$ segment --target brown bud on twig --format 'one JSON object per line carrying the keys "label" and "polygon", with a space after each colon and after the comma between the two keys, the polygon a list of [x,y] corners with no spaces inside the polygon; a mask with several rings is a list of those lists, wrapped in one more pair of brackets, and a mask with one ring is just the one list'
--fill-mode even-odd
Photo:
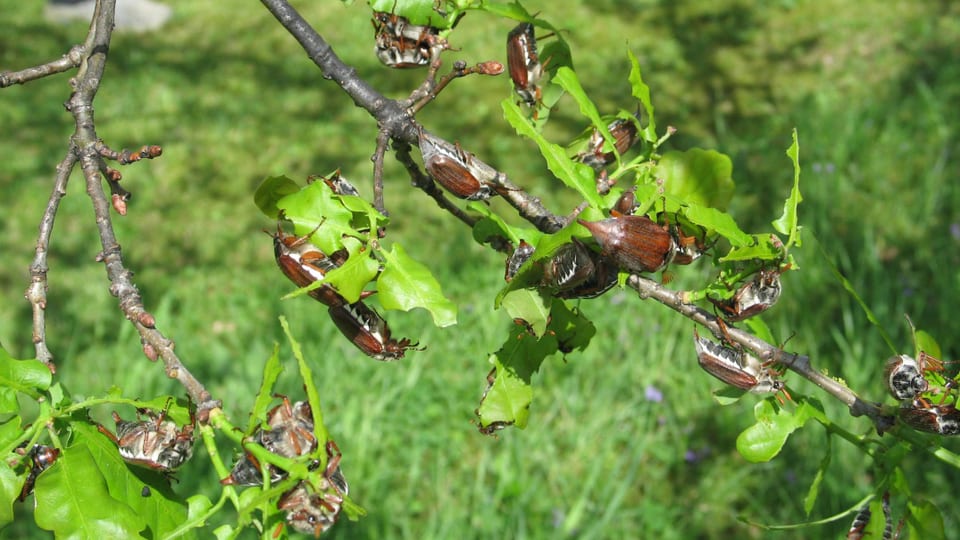
{"label": "brown bud on twig", "polygon": [[137,319],[139,323],[145,327],[150,328],[155,328],[156,322],[154,316],[148,312],[144,311],[138,315]]}
{"label": "brown bud on twig", "polygon": [[115,193],[111,195],[111,202],[113,207],[118,214],[122,216],[125,216],[127,212],[127,208],[125,199],[119,194]]}
{"label": "brown bud on twig", "polygon": [[142,345],[142,349],[144,354],[149,360],[153,362],[157,361],[158,357],[158,353],[154,347],[150,344],[145,342]]}

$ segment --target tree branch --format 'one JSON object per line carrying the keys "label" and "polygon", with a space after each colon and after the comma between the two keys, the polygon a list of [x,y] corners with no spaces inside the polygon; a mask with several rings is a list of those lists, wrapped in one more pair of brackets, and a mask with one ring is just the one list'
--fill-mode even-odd
{"label": "tree branch", "polygon": [[[98,0],[78,74],[72,81],[74,91],[67,103],[67,108],[75,117],[76,129],[71,141],[71,151],[58,168],[57,181],[42,222],[35,260],[31,267],[32,281],[28,294],[35,307],[35,312],[46,304],[42,292],[45,288],[46,263],[46,249],[57,207],[72,168],[79,160],[86,182],[87,192],[93,205],[96,222],[103,250],[96,259],[105,263],[109,280],[111,293],[119,299],[121,309],[140,334],[146,356],[152,360],[163,358],[167,375],[178,380],[186,389],[192,400],[197,404],[201,419],[205,418],[205,412],[219,405],[183,365],[173,350],[175,344],[155,329],[155,319],[144,308],[138,291],[131,279],[132,273],[124,267],[120,251],[112,226],[108,202],[101,181],[101,171],[106,168],[101,154],[105,147],[96,135],[93,107],[93,102],[103,76],[114,24],[115,0]],[[35,335],[42,335],[42,318],[35,315]],[[132,156],[120,152],[119,157],[135,161]],[[157,153],[145,146],[147,154]],[[113,151],[105,151],[112,158]],[[41,326],[37,327],[38,318]]]}
{"label": "tree branch", "polygon": [[789,353],[764,341],[749,333],[730,326],[721,327],[716,316],[692,304],[683,303],[681,294],[666,288],[654,281],[637,275],[631,275],[627,281],[627,285],[636,290],[641,298],[651,298],[661,303],[709,329],[716,335],[723,335],[753,352],[763,361],[772,361],[783,365],[815,384],[848,406],[852,416],[868,416],[881,432],[890,427],[890,419],[882,413],[882,407],[877,403],[872,403],[861,400],[851,389],[813,368],[808,356]]}
{"label": "tree branch", "polygon": [[[356,70],[346,64],[338,57],[330,46],[302,17],[286,0],[261,0],[264,5],[298,42],[310,58],[321,70],[325,78],[333,80],[350,96],[354,103],[368,111],[377,121],[381,130],[386,131],[392,139],[414,146],[419,146],[419,127],[411,114],[400,102],[383,96],[357,75]],[[511,183],[505,174],[496,171],[497,183],[502,187],[498,191],[519,213],[523,218],[545,233],[554,233],[569,224],[569,220],[555,215],[544,207],[539,198],[529,195],[521,188]],[[476,65],[469,73],[495,74],[503,70],[503,66],[495,61]],[[432,83],[419,89],[412,95],[429,94],[432,87]],[[434,78],[439,65],[434,57],[429,78]],[[481,165],[494,171],[488,164]]]}
{"label": "tree branch", "polygon": [[70,50],[59,59],[40,65],[13,72],[7,71],[0,73],[0,88],[4,88],[17,84],[22,84],[51,75],[64,72],[79,66],[85,52],[85,47],[81,45],[74,45]]}

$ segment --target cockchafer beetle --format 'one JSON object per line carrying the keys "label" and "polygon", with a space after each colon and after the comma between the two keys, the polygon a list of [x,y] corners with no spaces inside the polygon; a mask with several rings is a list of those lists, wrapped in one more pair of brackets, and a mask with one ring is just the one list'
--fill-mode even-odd
{"label": "cockchafer beetle", "polygon": [[785,385],[776,376],[775,372],[766,365],[751,355],[740,350],[722,345],[707,338],[700,337],[695,327],[694,331],[695,345],[699,364],[705,371],[727,384],[742,390],[759,394],[785,392]]}
{"label": "cockchafer beetle", "polygon": [[338,195],[345,195],[360,196],[359,192],[354,185],[341,175],[340,170],[336,170],[330,177],[321,177],[324,183],[330,188],[332,192]]}
{"label": "cockchafer beetle", "polygon": [[521,239],[517,246],[507,258],[505,262],[505,273],[504,278],[506,282],[510,282],[517,273],[519,269],[533,254],[535,249],[532,245]]}
{"label": "cockchafer beetle", "polygon": [[602,255],[610,258],[622,269],[630,273],[655,272],[663,269],[670,263],[676,252],[676,242],[666,228],[641,215],[624,215],[614,211],[611,218],[595,222],[588,222],[578,218],[578,222],[589,230],[600,246]]}
{"label": "cockchafer beetle", "polygon": [[465,151],[457,145],[451,145],[445,141],[434,136],[421,129],[419,143],[425,167],[429,175],[448,191],[457,197],[469,200],[485,200],[496,194],[497,180],[500,173],[491,167],[475,159],[473,155]]}
{"label": "cockchafer beetle", "polygon": [[[285,276],[299,287],[305,287],[317,281],[324,279],[327,273],[339,267],[346,259],[346,250],[339,250],[330,256],[323,253],[319,248],[308,241],[311,233],[301,237],[285,234],[278,225],[277,232],[272,234],[274,241],[274,253],[277,264]],[[308,292],[311,297],[328,306],[332,307],[347,304],[346,300],[330,284],[325,284],[318,288]]]}
{"label": "cockchafer beetle", "polygon": [[[257,429],[251,436],[251,440],[277,455],[290,458],[294,458],[306,455],[314,451],[317,445],[311,408],[307,402],[301,401],[291,404],[287,396],[276,396],[282,398],[283,402],[267,412],[267,429]],[[245,452],[236,462],[229,476],[220,483],[226,485],[262,485],[261,463],[250,452]],[[269,465],[271,484],[286,478],[286,472]]]}
{"label": "cockchafer beetle", "polygon": [[52,465],[60,456],[61,450],[57,448],[44,445],[35,444],[30,450],[24,453],[23,448],[17,448],[16,453],[23,455],[27,458],[27,475],[17,499],[18,501],[23,502],[33,491],[36,479],[41,473]]}
{"label": "cockchafer beetle", "polygon": [[510,75],[514,85],[514,90],[528,106],[535,107],[540,103],[542,95],[538,84],[543,74],[543,66],[539,59],[533,25],[529,23],[521,23],[508,33],[507,40],[507,61]]}
{"label": "cockchafer beetle", "polygon": [[960,411],[953,405],[942,405],[934,406],[921,399],[914,401],[911,405],[899,408],[899,419],[916,430],[945,435],[960,435]]}
{"label": "cockchafer beetle", "polygon": [[260,439],[261,444],[268,450],[273,453],[281,456],[293,458],[308,454],[317,448],[317,440],[314,434],[314,425],[311,408],[308,402],[302,400],[292,404],[286,396],[280,396],[284,401],[269,411],[267,415],[267,421],[268,429],[261,432]]}
{"label": "cockchafer beetle", "polygon": [[853,520],[845,538],[848,540],[863,540],[865,530],[870,521],[872,514],[869,503],[859,509]]}
{"label": "cockchafer beetle", "polygon": [[[577,156],[580,161],[597,171],[599,171],[616,160],[616,156],[613,151],[607,152],[603,151],[605,139],[598,129],[594,128],[591,136],[587,144],[587,150]],[[623,155],[638,141],[638,130],[636,124],[627,119],[619,118],[608,125],[608,130],[614,139],[614,145],[617,154]]]}
{"label": "cockchafer beetle", "polygon": [[395,68],[411,68],[426,65],[430,62],[431,50],[434,46],[445,47],[445,43],[438,37],[439,29],[428,26],[410,24],[406,18],[393,14],[382,12],[374,12],[372,21],[375,31],[375,52],[379,60],[387,66]]}
{"label": "cockchafer beetle", "polygon": [[281,496],[278,502],[278,508],[286,513],[286,522],[292,529],[305,534],[313,534],[316,538],[335,524],[339,516],[344,498],[348,493],[348,485],[340,467],[341,455],[334,441],[328,441],[326,446],[328,457],[327,467],[319,479],[310,479],[302,481]]}
{"label": "cockchafer beetle", "polygon": [[774,268],[762,268],[753,279],[743,285],[731,298],[721,300],[711,297],[707,297],[723,314],[724,318],[730,322],[738,322],[754,316],[772,307],[777,301],[781,294],[781,288],[780,275],[783,270],[779,267]]}
{"label": "cockchafer beetle", "polygon": [[328,312],[334,323],[344,336],[348,338],[355,346],[367,355],[377,360],[386,361],[396,360],[402,358],[408,349],[421,350],[416,342],[411,344],[411,340],[407,338],[397,340],[391,337],[391,332],[385,320],[373,309],[359,301],[352,304],[346,304],[329,308]]}
{"label": "cockchafer beetle", "polygon": [[568,299],[579,298],[591,298],[601,295],[616,284],[618,272],[617,266],[601,254],[594,252],[574,237],[571,242],[560,246],[555,253],[543,262],[543,276],[541,280],[541,286],[552,291],[556,297]]}
{"label": "cockchafer beetle", "polygon": [[192,456],[195,420],[194,411],[190,412],[190,422],[180,428],[172,421],[166,419],[167,409],[156,414],[147,409],[137,409],[137,421],[124,421],[115,411],[112,415],[116,425],[116,436],[100,424],[97,428],[117,444],[121,457],[128,463],[164,472],[173,471],[184,463]]}
{"label": "cockchafer beetle", "polygon": [[922,353],[920,357],[920,362],[905,354],[901,354],[888,359],[885,365],[884,374],[889,391],[894,398],[900,400],[913,400],[930,389],[929,383],[923,373],[929,371],[942,371],[943,365],[940,361]]}

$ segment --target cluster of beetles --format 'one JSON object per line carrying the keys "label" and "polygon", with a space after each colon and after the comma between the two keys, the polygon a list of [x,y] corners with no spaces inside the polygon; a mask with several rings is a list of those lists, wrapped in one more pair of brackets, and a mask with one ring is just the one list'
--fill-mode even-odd
{"label": "cluster of beetles", "polygon": [[[606,220],[577,222],[589,231],[598,249],[577,238],[538,258],[534,247],[522,239],[506,259],[505,280],[509,283],[532,258],[535,265],[533,285],[563,299],[592,298],[607,292],[617,283],[619,272],[646,273],[662,271],[670,264],[690,264],[706,251],[705,238],[686,235],[680,226],[638,215],[633,193],[628,191],[619,199]],[[958,381],[945,375],[942,361],[921,352],[916,359],[907,355],[893,356],[886,364],[885,379],[891,395],[901,403],[897,413],[902,422],[918,430],[945,435],[960,435],[960,410],[956,408]],[[102,425],[98,428],[114,442],[125,462],[170,474],[191,458],[194,441],[195,418],[182,427],[166,417],[166,411],[138,410],[136,421],[126,421],[114,412],[115,434]],[[286,513],[286,523],[296,531],[317,536],[335,524],[349,488],[340,467],[341,454],[334,441],[326,441],[327,464],[323,472],[295,485],[280,497],[277,507]],[[350,303],[326,282],[307,294],[327,307],[330,318],[341,333],[363,353],[377,360],[396,360],[418,345],[407,338],[395,339],[383,317],[362,301],[372,293],[364,293],[358,301]],[[499,172],[461,148],[421,129],[419,143],[426,169],[431,178],[457,198],[482,201],[502,192]],[[776,369],[721,336],[718,342],[693,331],[699,365],[709,374],[738,389],[756,393],[783,393],[789,397]],[[448,46],[435,27],[412,24],[396,14],[374,12],[373,20],[376,57],[385,65],[399,69],[426,66]],[[283,401],[267,413],[265,428],[259,428],[245,441],[279,457],[294,459],[312,454],[319,448],[309,403]],[[279,225],[273,236],[275,260],[282,273],[298,287],[308,287],[345,263],[349,255],[345,249],[327,255],[305,237],[285,234]],[[521,23],[507,34],[507,63],[515,91],[525,105],[537,108],[542,97],[539,83],[545,69],[539,58],[533,24]],[[759,314],[774,305],[781,295],[780,275],[788,267],[777,265],[760,269],[727,299],[708,298],[728,325]],[[246,451],[237,460],[223,485],[255,486],[282,481],[288,473]],[[28,472],[18,498],[22,501],[31,493],[37,476],[58,460],[60,449],[36,444],[29,450],[18,448]],[[604,137],[596,129],[576,159],[598,171],[597,188],[602,194],[609,190],[604,169],[616,160],[614,152],[604,150]],[[637,140],[637,125],[628,119],[617,119],[608,126],[617,154],[624,154]],[[322,180],[337,195],[360,195],[355,187],[338,174]],[[320,466],[316,459],[308,465],[312,472]],[[852,530],[864,528],[855,521]]]}

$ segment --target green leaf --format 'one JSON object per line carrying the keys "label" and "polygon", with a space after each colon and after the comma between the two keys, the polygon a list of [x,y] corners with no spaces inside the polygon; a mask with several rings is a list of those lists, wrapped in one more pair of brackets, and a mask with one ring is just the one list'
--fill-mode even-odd
{"label": "green leaf", "polygon": [[513,226],[505,222],[500,215],[492,211],[488,205],[477,202],[470,202],[467,208],[484,216],[474,227],[473,232],[474,239],[481,244],[487,242],[491,236],[501,236],[507,238],[516,246],[521,239],[533,245],[538,242],[543,233],[533,228]]}
{"label": "green leaf", "polygon": [[787,411],[784,407],[775,405],[772,397],[756,403],[754,410],[757,423],[743,431],[737,438],[737,449],[746,460],[753,462],[760,462],[769,461],[779,453],[791,433],[803,426],[809,419],[816,419],[826,425],[829,421],[823,412],[822,406],[818,401],[811,399],[805,399],[797,403],[796,409],[792,412]]}
{"label": "green leaf", "polygon": [[585,351],[596,332],[596,326],[581,313],[579,309],[571,310],[562,299],[554,298],[551,306],[549,323],[547,329],[555,336],[559,350],[565,354],[576,350]]}
{"label": "green leaf", "polygon": [[664,179],[664,189],[667,194],[674,195],[687,202],[717,209],[722,211],[726,209],[732,197],[735,185],[732,179],[732,163],[729,157],[716,151],[693,148],[685,151],[670,151],[663,154],[655,169],[655,176]]}
{"label": "green leaf", "polygon": [[6,421],[0,424],[0,448],[12,448],[16,446],[18,440],[25,436],[24,430],[21,426],[22,421],[20,416],[16,415],[11,417]]}
{"label": "green leaf", "polygon": [[[178,528],[187,518],[187,506],[185,501],[173,491],[168,478],[159,472],[127,464],[120,456],[115,444],[90,424],[79,422],[71,423],[76,443],[64,451],[65,454],[82,446],[94,460],[101,476],[106,482],[110,497],[132,509],[150,532],[149,537],[158,538]],[[191,538],[195,536],[191,533],[181,537]]]}
{"label": "green leaf", "polygon": [[281,199],[300,190],[300,186],[291,179],[285,176],[266,177],[258,187],[254,195],[254,201],[257,207],[268,217],[272,219],[277,219],[279,215],[280,209],[277,204]]}
{"label": "green leaf", "polygon": [[785,244],[785,250],[795,245],[800,248],[801,244],[798,223],[798,213],[797,209],[799,204],[803,199],[799,189],[800,174],[799,153],[799,147],[797,130],[795,128],[792,133],[793,142],[786,152],[792,162],[794,170],[794,180],[790,195],[785,201],[783,215],[772,223],[775,229],[782,234],[788,235],[788,240]]}
{"label": "green leaf", "polygon": [[689,221],[706,229],[717,233],[730,241],[731,245],[737,247],[748,247],[755,241],[752,236],[742,231],[730,215],[713,208],[706,207],[691,203],[685,209],[683,214]]}
{"label": "green leaf", "polygon": [[[312,412],[314,421],[314,433],[318,440],[326,442],[329,438],[329,434],[324,424],[322,404],[315,384],[312,370],[306,361],[299,343],[293,336],[286,318],[281,316],[279,320],[298,364],[298,368]],[[326,453],[319,450],[326,444],[320,444],[317,451],[320,457],[322,467],[326,467]]]}
{"label": "green leaf", "polygon": [[14,413],[19,410],[16,393],[23,393],[35,399],[41,397],[41,391],[46,390],[50,386],[52,379],[51,371],[41,362],[36,360],[20,360],[12,358],[4,349],[0,348],[0,414]]}
{"label": "green leaf", "polygon": [[754,410],[757,423],[743,431],[737,438],[737,449],[746,460],[753,462],[761,462],[768,461],[779,453],[791,433],[800,427],[795,416],[781,407],[775,407],[770,400],[763,400],[756,404]]}
{"label": "green leaf", "polygon": [[831,442],[831,438],[827,436],[824,450],[824,454],[814,479],[804,500],[804,508],[805,514],[809,517],[818,497],[820,487],[823,481],[826,476],[826,472],[831,462],[832,455]]}
{"label": "green leaf", "polygon": [[513,319],[520,319],[529,324],[536,337],[542,336],[546,330],[550,317],[550,310],[546,303],[544,298],[538,291],[530,289],[520,289],[509,292],[504,298],[501,305]]}
{"label": "green leaf", "polygon": [[440,15],[434,8],[436,3],[435,0],[370,0],[369,3],[372,9],[376,11],[394,14],[405,17],[410,23],[418,25],[427,25],[442,29],[450,28],[450,22]]}
{"label": "green leaf", "polygon": [[917,538],[927,540],[941,540],[947,538],[945,531],[944,520],[939,508],[930,501],[916,497],[909,499],[907,504],[909,515],[907,522],[908,528],[908,538]]}
{"label": "green leaf", "polygon": [[283,211],[284,218],[292,222],[294,226],[295,234],[299,236],[310,235],[310,241],[327,254],[332,253],[343,247],[343,236],[362,236],[352,226],[353,212],[344,207],[339,198],[334,195],[328,186],[322,182],[315,182],[294,193],[288,195],[277,201],[277,207]]}
{"label": "green leaf", "polygon": [[521,428],[526,426],[533,395],[531,381],[532,377],[547,356],[557,351],[557,342],[555,337],[548,334],[539,340],[529,334],[520,326],[514,325],[507,340],[498,352],[490,358],[496,369],[495,379],[489,387],[476,412],[479,418],[481,429],[499,425],[514,425]]}
{"label": "green leaf", "polygon": [[641,131],[641,135],[646,142],[650,143],[654,143],[658,140],[654,112],[654,107],[652,103],[649,86],[643,81],[639,62],[633,52],[628,50],[628,54],[631,64],[631,71],[629,75],[629,81],[631,85],[632,95],[639,100],[645,111],[648,122],[646,127]]}
{"label": "green leaf", "polygon": [[[358,301],[363,291],[368,284],[375,279],[380,269],[379,262],[370,256],[370,252],[361,242],[353,238],[344,238],[343,242],[349,253],[349,258],[339,267],[328,273],[325,277],[325,281],[331,285],[350,303]],[[318,288],[324,282],[316,282],[305,289],[308,290]]]}
{"label": "green leaf", "polygon": [[36,507],[34,514],[37,525],[42,529],[53,531],[58,539],[117,539],[140,538],[140,533],[147,526],[144,518],[128,505],[112,497],[95,459],[85,444],[79,443],[63,450],[58,460],[38,477],[35,486]]}
{"label": "green leaf", "polygon": [[14,519],[13,505],[14,501],[18,497],[23,484],[23,479],[19,478],[15,471],[9,466],[5,460],[0,460],[0,530]]}
{"label": "green leaf", "polygon": [[396,309],[407,311],[419,307],[429,311],[437,327],[444,327],[456,324],[457,306],[443,295],[440,285],[426,266],[411,258],[399,244],[394,244],[392,251],[382,251],[386,264],[378,280],[378,297],[382,306],[386,309]]}
{"label": "green leaf", "polygon": [[604,202],[597,192],[593,169],[568,157],[564,148],[547,140],[534,127],[515,103],[509,98],[501,102],[505,118],[520,135],[530,138],[537,144],[546,162],[548,169],[567,186],[575,190],[593,207],[600,208]]}
{"label": "green leaf", "polygon": [[552,81],[560,85],[578,104],[581,114],[590,120],[594,127],[599,130],[612,149],[614,145],[615,140],[607,128],[608,123],[601,118],[595,105],[586,94],[575,72],[568,67],[562,67],[557,70]]}
{"label": "green leaf", "polygon": [[279,357],[279,345],[275,343],[272,355],[264,364],[262,380],[250,416],[247,427],[244,433],[248,435],[252,434],[261,423],[261,419],[265,418],[268,409],[273,399],[273,389],[280,375],[283,371],[283,366]]}
{"label": "green leaf", "polygon": [[778,242],[775,242],[773,236],[769,234],[757,234],[752,236],[750,244],[733,246],[728,253],[719,259],[722,262],[753,261],[751,260],[772,261],[777,261],[783,259],[783,252]]}
{"label": "green leaf", "polygon": [[942,358],[942,352],[940,346],[933,336],[923,330],[918,330],[915,332],[916,348],[915,355],[919,355],[921,351],[926,353],[931,356],[938,359]]}

